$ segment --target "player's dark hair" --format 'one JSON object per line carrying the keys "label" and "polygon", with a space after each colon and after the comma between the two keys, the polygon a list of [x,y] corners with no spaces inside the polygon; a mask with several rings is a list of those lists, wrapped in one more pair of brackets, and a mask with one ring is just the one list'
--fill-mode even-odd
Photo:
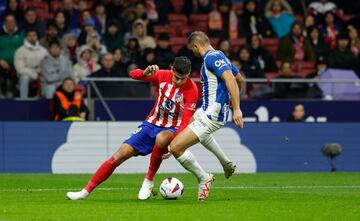
{"label": "player's dark hair", "polygon": [[191,61],[185,56],[178,56],[180,57],[176,57],[173,64],[173,69],[180,75],[186,75],[190,73],[191,69]]}

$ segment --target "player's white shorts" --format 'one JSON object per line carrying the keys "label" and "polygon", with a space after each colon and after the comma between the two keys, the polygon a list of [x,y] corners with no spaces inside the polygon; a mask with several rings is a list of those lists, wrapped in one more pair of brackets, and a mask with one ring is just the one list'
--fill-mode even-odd
{"label": "player's white shorts", "polygon": [[225,125],[225,123],[210,120],[202,109],[198,109],[193,116],[194,117],[194,121],[189,124],[188,126],[196,135],[199,139],[200,142],[204,140],[210,135],[214,132],[219,129]]}

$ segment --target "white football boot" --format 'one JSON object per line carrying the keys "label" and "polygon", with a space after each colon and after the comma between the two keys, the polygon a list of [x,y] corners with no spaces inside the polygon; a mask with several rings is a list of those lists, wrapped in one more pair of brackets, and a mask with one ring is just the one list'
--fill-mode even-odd
{"label": "white football boot", "polygon": [[81,191],[75,192],[67,192],[67,194],[66,195],[69,200],[82,200],[87,198],[89,194],[89,192],[87,190],[83,189]]}
{"label": "white football boot", "polygon": [[198,199],[200,200],[204,200],[208,198],[209,196],[209,194],[210,188],[215,179],[214,178],[213,174],[207,174],[209,175],[208,178],[202,181],[201,180],[199,184],[198,195]]}
{"label": "white football boot", "polygon": [[140,190],[138,194],[138,199],[142,200],[146,200],[151,197],[152,194],[153,196],[153,190],[152,192],[154,185],[153,181],[151,181],[145,178],[142,185]]}
{"label": "white football boot", "polygon": [[228,179],[234,174],[236,168],[236,164],[233,162],[229,161],[222,165],[223,167],[225,178]]}

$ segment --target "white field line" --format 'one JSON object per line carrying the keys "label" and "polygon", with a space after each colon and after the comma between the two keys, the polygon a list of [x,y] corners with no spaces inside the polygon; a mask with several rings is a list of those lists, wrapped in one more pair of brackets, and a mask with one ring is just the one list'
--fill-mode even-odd
{"label": "white field line", "polygon": [[[300,185],[298,186],[213,186],[212,189],[245,189],[252,190],[275,189],[327,189],[360,189],[360,185],[338,185],[330,186],[332,185],[322,186]],[[50,188],[46,189],[38,188],[31,189],[23,188],[17,188],[15,189],[0,189],[0,192],[49,192],[53,191],[57,192],[58,191],[75,191],[80,189],[78,188]],[[137,190],[141,187],[138,188],[130,187],[121,187],[117,188],[98,188],[95,190],[100,191],[116,191],[133,190]],[[192,186],[190,187],[185,187],[185,189],[196,189],[199,187]]]}

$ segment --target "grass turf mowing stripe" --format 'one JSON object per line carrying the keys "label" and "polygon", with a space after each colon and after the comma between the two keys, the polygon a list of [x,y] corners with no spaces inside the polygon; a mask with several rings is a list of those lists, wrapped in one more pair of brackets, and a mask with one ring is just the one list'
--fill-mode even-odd
{"label": "grass turf mowing stripe", "polygon": [[[360,186],[348,185],[350,186],[318,186],[314,185],[316,186],[224,186],[212,187],[212,189],[360,189]],[[58,191],[73,191],[80,188],[62,188],[50,189],[52,188],[44,189],[22,189],[16,188],[18,189],[0,189],[0,192],[28,192],[26,191],[37,192]],[[95,190],[102,191],[107,191],[136,190],[139,188],[127,188],[124,187],[120,188],[98,188]],[[186,189],[196,189],[199,187],[192,186],[190,187],[186,187]]]}

